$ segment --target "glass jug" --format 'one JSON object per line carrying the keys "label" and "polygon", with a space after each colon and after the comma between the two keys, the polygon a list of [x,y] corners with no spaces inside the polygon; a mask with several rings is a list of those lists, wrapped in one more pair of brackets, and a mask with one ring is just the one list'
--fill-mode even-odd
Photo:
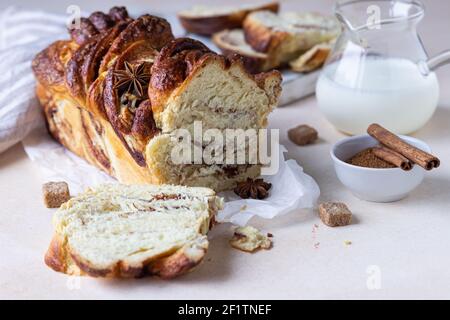
{"label": "glass jug", "polygon": [[430,120],[437,106],[439,97],[439,85],[434,69],[450,61],[450,51],[445,52],[429,60],[417,31],[417,26],[424,16],[424,7],[419,1],[371,0],[338,1],[335,8],[336,17],[341,22],[343,29],[325,65],[317,84],[316,93],[319,107],[326,117],[338,130],[350,134],[363,134],[371,123],[378,123],[399,134],[408,134],[421,128]]}

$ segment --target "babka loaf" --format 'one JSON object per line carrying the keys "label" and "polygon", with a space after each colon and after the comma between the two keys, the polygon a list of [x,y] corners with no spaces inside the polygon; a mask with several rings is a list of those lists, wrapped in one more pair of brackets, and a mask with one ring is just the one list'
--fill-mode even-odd
{"label": "babka loaf", "polygon": [[233,188],[238,181],[259,175],[260,166],[254,163],[226,164],[222,162],[177,164],[171,160],[171,151],[176,142],[175,131],[183,128],[192,131],[194,122],[201,121],[203,130],[213,128],[222,131],[226,129],[258,129],[267,126],[267,116],[277,104],[281,89],[279,72],[274,71],[253,76],[247,72],[239,59],[224,57],[213,52],[200,42],[186,38],[174,39],[169,23],[164,19],[146,14],[136,19],[130,18],[125,8],[114,7],[108,14],[98,12],[80,20],[80,28],[70,31],[71,39],[55,42],[36,56],[32,66],[37,79],[36,93],[43,107],[49,131],[59,142],[78,155],[126,184],[138,183],[171,184],[210,187],[218,191]]}
{"label": "babka loaf", "polygon": [[214,223],[214,217],[223,204],[223,200],[215,195],[213,190],[205,188],[192,188],[177,186],[124,185],[110,184],[90,189],[65,203],[55,214],[53,218],[55,233],[45,258],[46,264],[56,271],[74,275],[86,275],[96,277],[117,277],[124,278],[154,275],[164,278],[173,278],[190,270],[201,262],[208,248],[207,232]]}

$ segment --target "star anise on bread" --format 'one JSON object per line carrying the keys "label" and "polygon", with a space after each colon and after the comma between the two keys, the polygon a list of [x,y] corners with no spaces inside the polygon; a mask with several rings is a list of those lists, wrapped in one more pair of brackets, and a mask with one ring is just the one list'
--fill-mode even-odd
{"label": "star anise on bread", "polygon": [[246,181],[239,182],[234,191],[237,195],[244,199],[252,198],[253,199],[264,199],[268,197],[270,189],[272,185],[266,182],[262,179],[256,179],[254,180],[249,178],[248,177]]}
{"label": "star anise on bread", "polygon": [[144,97],[146,86],[147,88],[150,78],[150,73],[146,70],[146,66],[144,62],[134,65],[126,61],[124,63],[125,69],[121,70],[113,71],[116,81],[113,89],[121,89],[125,88],[126,93],[134,94],[140,98]]}

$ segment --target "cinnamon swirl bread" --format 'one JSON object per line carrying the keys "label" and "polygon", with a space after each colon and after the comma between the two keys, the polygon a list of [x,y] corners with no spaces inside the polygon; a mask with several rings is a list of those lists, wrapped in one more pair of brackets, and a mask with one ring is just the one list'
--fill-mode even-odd
{"label": "cinnamon swirl bread", "polygon": [[121,278],[138,277],[153,275],[168,279],[178,276],[192,269],[201,262],[208,248],[207,233],[214,222],[215,215],[224,203],[212,190],[205,188],[191,188],[176,186],[126,186],[117,184],[99,186],[83,193],[63,204],[53,217],[55,234],[45,257],[45,263],[55,271],[73,275],[86,275],[96,277]]}
{"label": "cinnamon swirl bread", "polygon": [[247,43],[256,51],[267,54],[270,64],[278,66],[284,65],[297,58],[303,53],[310,49],[315,45],[333,40],[339,35],[341,28],[338,22],[335,18],[326,16],[316,13],[308,13],[286,12],[277,15],[270,11],[258,11],[249,14],[243,22],[243,29]]}
{"label": "cinnamon swirl bread", "polygon": [[164,19],[146,14],[136,19],[130,18],[125,8],[114,7],[108,14],[97,12],[81,20],[80,29],[70,30],[71,39],[57,41],[37,55],[33,62],[33,69],[37,79],[36,92],[44,110],[50,132],[59,142],[78,155],[124,183],[178,184],[192,186],[207,186],[219,191],[233,188],[238,181],[259,175],[259,165],[248,163],[224,166],[223,162],[178,164],[172,161],[171,152],[176,142],[175,130],[184,128],[192,131],[194,121],[201,121],[203,129],[214,128],[222,132],[226,129],[258,129],[267,126],[267,116],[277,104],[281,89],[281,75],[275,71],[254,76],[248,73],[239,59],[227,58],[211,51],[200,42],[188,38],[174,39],[169,23]]}

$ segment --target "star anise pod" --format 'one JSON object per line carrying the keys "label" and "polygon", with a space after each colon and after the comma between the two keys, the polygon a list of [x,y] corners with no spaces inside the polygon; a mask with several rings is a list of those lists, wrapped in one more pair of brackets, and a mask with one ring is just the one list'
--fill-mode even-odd
{"label": "star anise pod", "polygon": [[268,197],[269,193],[268,192],[272,185],[266,182],[262,179],[256,179],[254,180],[247,177],[247,181],[239,182],[234,191],[237,195],[244,199],[252,198],[253,199],[264,199]]}
{"label": "star anise pod", "polygon": [[140,98],[144,98],[144,91],[147,86],[150,79],[150,73],[147,72],[145,67],[146,67],[144,62],[140,63],[135,66],[126,61],[124,62],[125,70],[120,70],[114,71],[113,74],[116,78],[116,82],[113,89],[121,89],[126,88],[126,93],[136,94]]}

